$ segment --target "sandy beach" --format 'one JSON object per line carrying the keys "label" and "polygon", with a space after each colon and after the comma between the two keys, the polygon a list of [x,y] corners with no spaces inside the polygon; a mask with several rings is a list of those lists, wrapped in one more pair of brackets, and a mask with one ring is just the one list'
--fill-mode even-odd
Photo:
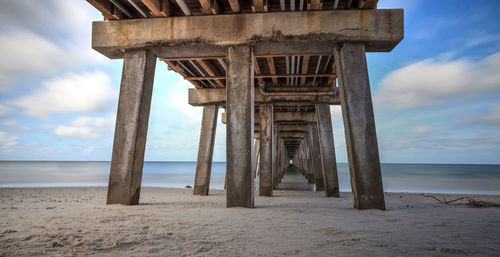
{"label": "sandy beach", "polygon": [[[111,256],[319,256],[444,256],[452,255],[475,256],[498,256],[500,249],[500,208],[471,208],[464,205],[444,205],[418,194],[392,193],[386,194],[387,211],[370,210],[360,211],[352,209],[351,193],[342,193],[340,198],[324,198],[321,192],[279,190],[273,198],[256,196],[256,209],[226,208],[224,190],[212,190],[210,197],[193,196],[190,189],[143,188],[139,206],[105,205],[106,188],[34,188],[0,189],[1,204],[0,233],[0,256],[61,256],[84,255]],[[475,199],[500,202],[500,196],[484,196],[474,195]],[[459,195],[440,195],[441,198],[452,199]]]}

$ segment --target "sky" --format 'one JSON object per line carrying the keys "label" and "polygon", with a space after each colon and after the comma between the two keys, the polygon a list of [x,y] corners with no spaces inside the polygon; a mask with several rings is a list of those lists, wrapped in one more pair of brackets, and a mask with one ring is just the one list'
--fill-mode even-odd
{"label": "sky", "polygon": [[[447,0],[392,1],[379,0],[379,8],[403,8],[405,13],[405,39],[390,53],[367,53],[367,58],[375,115],[381,163],[473,163],[500,164],[500,23],[497,16],[500,12],[500,1],[492,0],[463,1]],[[102,15],[85,1],[49,0],[40,1],[26,0],[0,0],[0,160],[59,160],[104,161],[111,159],[113,136],[123,60],[110,60],[91,49],[91,21],[102,20]],[[179,75],[168,70],[165,63],[157,61],[145,157],[146,161],[196,161],[202,109],[187,104],[187,90],[192,86]],[[331,108],[337,162],[347,162],[344,132],[340,108],[336,106]],[[213,161],[225,161],[225,125],[221,123],[219,117]]]}

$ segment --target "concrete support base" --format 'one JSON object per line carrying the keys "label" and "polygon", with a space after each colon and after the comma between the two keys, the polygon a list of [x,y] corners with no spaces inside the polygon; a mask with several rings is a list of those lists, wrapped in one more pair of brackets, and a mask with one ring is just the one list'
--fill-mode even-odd
{"label": "concrete support base", "polygon": [[259,183],[259,196],[273,196],[273,160],[272,156],[273,150],[273,104],[261,104],[260,107],[260,148]]}
{"label": "concrete support base", "polygon": [[364,44],[358,43],[346,43],[335,50],[336,69],[339,76],[339,87],[343,116],[347,149],[351,180],[351,185],[354,197],[354,207],[360,209],[379,209],[384,210],[385,206],[381,172],[371,95],[365,52],[365,48]]}
{"label": "concrete support base", "polygon": [[339,197],[339,187],[334,144],[333,137],[332,123],[331,119],[330,108],[328,104],[317,104],[316,109],[318,121],[318,132],[320,144],[320,152],[322,163],[324,181],[325,189],[325,196]]}
{"label": "concrete support base", "polygon": [[253,148],[254,126],[254,80],[253,73],[254,69],[252,49],[249,45],[228,46],[227,58],[228,62],[226,87],[227,97],[226,107],[227,111],[227,145],[226,149],[227,153],[227,180],[226,203],[226,207],[240,207],[253,208],[254,204],[254,188],[253,169],[254,153]]}
{"label": "concrete support base", "polygon": [[125,52],[119,100],[115,131],[111,164],[107,200],[107,204],[114,204],[135,205],[139,203],[146,140],[153,85],[154,76],[156,61],[156,57],[150,50],[136,50]]}
{"label": "concrete support base", "polygon": [[203,114],[201,126],[200,138],[198,152],[196,171],[193,194],[196,195],[208,195],[209,191],[211,171],[215,138],[216,132],[218,109],[218,105],[206,105],[203,109]]}

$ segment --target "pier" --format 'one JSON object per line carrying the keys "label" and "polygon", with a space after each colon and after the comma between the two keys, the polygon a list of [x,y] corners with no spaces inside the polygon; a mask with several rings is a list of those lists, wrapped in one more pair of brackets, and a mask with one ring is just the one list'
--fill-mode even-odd
{"label": "pier", "polygon": [[[256,187],[260,195],[272,197],[274,190],[278,190],[290,163],[312,184],[327,197],[339,197],[339,189],[330,106],[341,105],[353,195],[353,207],[359,209],[385,209],[384,197],[377,139],[365,52],[390,52],[403,38],[403,9],[377,9],[377,0],[160,0],[86,0],[102,13],[104,20],[92,23],[92,48],[110,59],[124,59],[112,156],[107,203],[131,205],[139,204],[144,156],[156,60],[167,62],[169,69],[178,73],[193,84],[194,88],[189,88],[189,105],[203,108],[196,172],[193,192],[197,195],[208,195],[217,118],[220,113],[226,126],[226,206],[253,208]],[[259,185],[253,185],[257,173],[259,177]]]}

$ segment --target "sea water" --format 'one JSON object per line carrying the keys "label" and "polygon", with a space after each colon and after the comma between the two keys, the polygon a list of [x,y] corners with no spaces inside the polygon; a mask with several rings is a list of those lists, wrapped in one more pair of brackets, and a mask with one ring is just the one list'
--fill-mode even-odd
{"label": "sea water", "polygon": [[[382,172],[384,190],[388,192],[410,192],[491,194],[500,194],[500,165],[458,164],[395,164],[383,163]],[[52,161],[0,161],[0,187],[60,187],[83,186],[107,186],[109,175],[110,162],[84,162]],[[193,186],[196,166],[196,162],[153,162],[149,161],[144,164],[142,186],[183,188],[188,185]],[[222,162],[214,162],[212,166],[210,189],[223,189],[226,164]],[[338,163],[339,182],[341,191],[351,191],[348,166],[346,163]]]}

